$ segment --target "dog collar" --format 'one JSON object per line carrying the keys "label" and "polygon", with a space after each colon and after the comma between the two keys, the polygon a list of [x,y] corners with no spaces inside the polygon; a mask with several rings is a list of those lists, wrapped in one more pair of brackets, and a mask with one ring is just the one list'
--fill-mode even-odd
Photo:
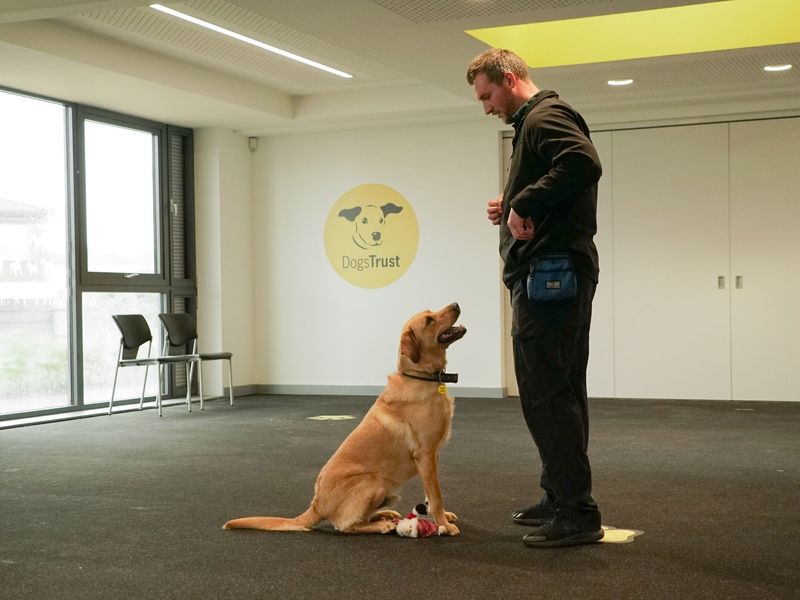
{"label": "dog collar", "polygon": [[458,383],[458,373],[447,373],[443,371],[439,371],[431,373],[410,370],[408,371],[402,371],[401,374],[406,377],[428,381],[443,383]]}

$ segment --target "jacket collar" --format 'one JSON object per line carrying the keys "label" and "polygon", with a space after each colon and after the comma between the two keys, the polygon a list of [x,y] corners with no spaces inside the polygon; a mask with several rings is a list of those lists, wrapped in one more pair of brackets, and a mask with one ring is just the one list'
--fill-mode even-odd
{"label": "jacket collar", "polygon": [[533,96],[512,115],[512,124],[515,129],[522,123],[529,112],[540,102],[545,99],[553,97],[558,97],[557,93],[551,90],[542,90]]}

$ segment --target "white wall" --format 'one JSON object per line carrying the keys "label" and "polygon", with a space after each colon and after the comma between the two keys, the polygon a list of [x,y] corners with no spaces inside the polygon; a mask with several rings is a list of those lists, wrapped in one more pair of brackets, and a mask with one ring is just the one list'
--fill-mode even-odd
{"label": "white wall", "polygon": [[[233,352],[234,386],[238,387],[254,384],[255,345],[253,330],[253,230],[252,161],[246,138],[222,129],[201,129],[195,131],[195,186],[198,285],[198,330],[201,350],[210,352],[224,350]],[[223,390],[223,362],[217,361],[204,364],[204,393],[219,396]]]}
{"label": "white wall", "polygon": [[[499,132],[496,122],[485,122],[308,134],[262,138],[254,158],[254,252],[256,384],[315,390],[385,385],[386,375],[395,369],[400,328],[412,313],[456,301],[462,306],[462,322],[468,329],[468,335],[449,351],[449,369],[461,375],[456,391],[497,397],[503,385],[501,364],[502,340],[497,231],[485,218],[486,201],[497,194],[499,183]],[[417,216],[421,241],[413,264],[403,277],[384,288],[361,289],[341,279],[327,261],[322,232],[331,206],[348,190],[363,183],[380,183],[396,189],[409,201]]]}
{"label": "white wall", "polygon": [[[375,393],[394,368],[400,327],[413,312],[458,301],[469,335],[451,348],[449,368],[462,376],[453,393],[486,397],[499,396],[506,384],[503,363],[503,295],[500,290],[496,230],[485,218],[486,199],[495,196],[500,186],[501,145],[497,121],[302,134],[261,138],[256,153],[247,152],[247,139],[225,130],[196,131],[196,169],[198,214],[199,322],[206,349],[225,348],[236,353],[236,385],[277,393]],[[628,169],[612,160],[615,133],[594,134],[605,164],[597,242],[602,254],[601,284],[595,304],[589,394],[599,396],[730,398],[730,394],[712,395],[695,386],[682,391],[665,385],[658,393],[640,387],[623,390],[621,374],[638,368],[619,352],[620,329],[639,315],[659,322],[666,311],[653,311],[652,302],[637,302],[625,309],[622,279],[626,275],[625,260],[647,255],[651,249],[654,228],[638,227],[635,213],[629,247],[622,243],[627,214],[619,214],[625,182],[659,174],[660,168]],[[380,183],[398,190],[413,207],[419,224],[420,244],[413,265],[398,281],[379,289],[358,288],[340,278],[328,262],[322,233],[331,207],[348,190],[365,183]],[[680,190],[672,180],[647,188],[634,198],[689,196],[687,218],[709,206],[708,193]],[[647,346],[654,330],[648,320],[633,329],[638,339],[623,346],[635,356],[663,355],[663,340]],[[655,285],[644,280],[674,281],[687,261],[665,261],[663,268],[636,276],[646,291]],[[646,131],[634,154],[648,155],[663,146],[658,128],[651,139]],[[668,381],[682,381],[681,367],[664,360],[658,362]],[[666,130],[684,144],[684,133],[704,128],[699,126]],[[729,357],[730,351],[706,353],[710,359]],[[218,372],[210,382],[218,389],[222,381]],[[666,243],[686,244],[679,234]],[[634,132],[620,132],[620,139],[641,135]],[[723,371],[717,366],[706,366],[706,373]],[[727,191],[724,180],[716,187]],[[717,273],[712,273],[715,292]]]}

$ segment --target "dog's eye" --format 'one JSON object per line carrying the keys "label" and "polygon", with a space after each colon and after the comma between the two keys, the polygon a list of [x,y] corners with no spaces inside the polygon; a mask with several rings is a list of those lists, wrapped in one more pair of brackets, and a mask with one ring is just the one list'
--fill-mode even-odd
{"label": "dog's eye", "polygon": [[382,224],[384,223],[384,219],[382,218],[380,218],[379,223]]}
{"label": "dog's eye", "polygon": [[365,216],[364,218],[362,218],[361,222],[363,223],[361,224],[365,224],[369,221],[368,220]]}
{"label": "dog's eye", "polygon": [[425,318],[425,324],[426,326],[430,325],[434,322],[434,318],[429,316]]}

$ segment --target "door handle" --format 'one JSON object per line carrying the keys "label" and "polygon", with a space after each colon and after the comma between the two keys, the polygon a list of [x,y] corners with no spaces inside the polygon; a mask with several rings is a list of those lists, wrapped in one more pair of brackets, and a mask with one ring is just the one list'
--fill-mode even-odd
{"label": "door handle", "polygon": [[718,289],[725,289],[725,276],[718,276]]}
{"label": "door handle", "polygon": [[735,281],[736,290],[737,289],[742,289],[743,287],[743,276],[739,275],[737,275]]}

